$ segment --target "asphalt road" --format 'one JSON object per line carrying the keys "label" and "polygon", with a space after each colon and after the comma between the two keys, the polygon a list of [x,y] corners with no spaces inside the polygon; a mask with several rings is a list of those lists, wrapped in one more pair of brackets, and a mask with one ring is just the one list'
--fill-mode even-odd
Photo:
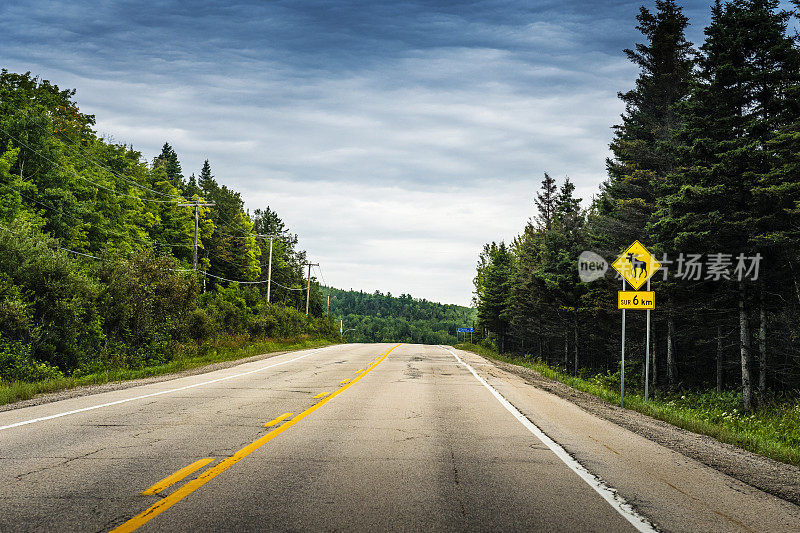
{"label": "asphalt road", "polygon": [[757,490],[588,413],[562,399],[535,388],[476,355],[442,347],[418,345],[342,345],[281,355],[212,372],[143,386],[0,412],[0,531],[213,531],[318,530],[501,531],[798,531],[799,507]]}

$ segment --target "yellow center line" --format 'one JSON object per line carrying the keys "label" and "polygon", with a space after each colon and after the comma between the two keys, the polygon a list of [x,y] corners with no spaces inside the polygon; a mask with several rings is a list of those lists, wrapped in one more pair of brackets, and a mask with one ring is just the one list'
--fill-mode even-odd
{"label": "yellow center line", "polygon": [[212,458],[203,458],[175,472],[156,483],[141,493],[144,495],[154,495],[178,482],[208,464],[215,460]]}
{"label": "yellow center line", "polygon": [[287,412],[272,420],[263,425],[266,427],[269,427],[278,424],[284,420],[292,416],[295,413]]}
{"label": "yellow center line", "polygon": [[314,405],[310,407],[282,425],[270,431],[258,439],[239,450],[213,467],[205,471],[144,511],[112,530],[112,533],[133,531],[151,520],[244,458],[316,410],[339,394],[343,392],[365,376],[389,355],[393,350],[402,344],[397,344],[386,352],[371,365],[367,368],[365,372]]}
{"label": "yellow center line", "polygon": [[352,378],[350,378],[340,381],[340,384],[344,384],[348,383],[351,379]]}
{"label": "yellow center line", "polygon": [[364,371],[363,367],[362,369],[360,369],[355,373],[358,374],[359,374]]}
{"label": "yellow center line", "polygon": [[312,397],[315,399],[318,399],[323,397],[331,393],[328,392],[323,392],[318,394]]}

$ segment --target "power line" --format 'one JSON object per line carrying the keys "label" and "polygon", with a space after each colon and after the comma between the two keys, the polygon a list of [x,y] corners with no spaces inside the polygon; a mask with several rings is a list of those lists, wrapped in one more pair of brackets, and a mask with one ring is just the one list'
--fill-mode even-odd
{"label": "power line", "polygon": [[[98,260],[104,260],[103,258],[89,254],[84,253],[60,246],[61,245],[56,245],[56,248],[76,255],[92,258]],[[4,230],[15,235],[28,237],[1,225],[0,224],[0,229]]]}
{"label": "power line", "polygon": [[[126,197],[148,202],[176,204],[181,201],[187,202],[183,197],[162,193],[149,188],[129,178],[122,176],[109,167],[91,158],[84,153],[68,145],[73,143],[65,138],[62,145],[73,153],[85,160],[105,169],[113,176],[139,188],[162,196],[175,198],[175,200],[158,200],[136,196],[119,191],[98,183],[58,163],[49,157],[43,154],[4,129],[0,129],[8,136],[30,152],[35,154],[62,170],[99,188],[110,192],[117,196]],[[200,270],[196,270],[196,258],[195,261],[195,269],[169,269],[176,272],[195,271],[216,279],[243,284],[256,284],[267,283],[268,280],[251,281],[230,279]],[[239,239],[276,237],[280,239],[286,237],[280,234],[271,236],[255,233],[244,236],[233,235],[216,229],[219,234]],[[65,212],[31,198],[20,192],[22,196],[50,210],[82,223],[85,222]],[[100,260],[104,260],[97,256],[76,251],[57,245],[58,249],[77,255]],[[276,285],[286,290],[297,291],[302,291],[302,288],[291,288],[275,281]],[[185,244],[151,243],[156,246],[191,246]],[[112,230],[106,232],[122,238],[132,237]],[[234,266],[239,266],[221,258],[211,256]],[[220,214],[221,218],[233,225],[231,220]],[[0,226],[0,228],[17,235],[13,230]],[[309,284],[310,282],[310,268],[315,265],[309,264]],[[194,244],[195,254],[197,249],[197,244]]]}
{"label": "power line", "polygon": [[[145,190],[161,196],[180,199],[183,197],[160,192],[145,186],[135,180],[126,177],[119,174],[111,168],[86,155],[85,152],[81,151],[77,144],[72,141],[66,136],[58,132],[52,132],[60,137],[65,147],[73,153],[85,160],[94,164],[106,170],[116,177],[133,185],[143,190]],[[33,124],[49,134],[49,131],[36,123]]]}
{"label": "power line", "polygon": [[[240,284],[258,284],[267,283],[267,280],[248,281],[246,280],[235,280],[215,275],[203,270],[187,269],[175,269],[171,268],[167,270],[175,272],[196,272],[212,278],[218,279],[223,281],[239,283]],[[97,260],[105,260],[104,258],[63,247],[59,245],[55,245],[57,249],[80,256],[91,258]],[[277,285],[287,290],[296,291],[302,291],[302,288],[292,288],[273,281]],[[28,237],[12,230],[4,226],[0,225],[0,229],[4,230],[15,235]]]}
{"label": "power line", "polygon": [[317,266],[316,264],[318,272],[319,271],[321,278],[322,276],[323,283],[326,287],[330,288],[330,287],[327,283],[327,282],[323,273],[320,265],[318,263]]}
{"label": "power line", "polygon": [[266,280],[250,281],[239,280],[235,280],[226,278],[219,276],[214,275],[202,270],[198,270],[197,272],[213,278],[218,279],[229,282],[234,282],[242,284],[260,284],[268,282]]}
{"label": "power line", "polygon": [[95,182],[92,180],[81,175],[76,172],[57,163],[50,158],[42,154],[14,136],[10,134],[7,130],[1,130],[7,135],[23,146],[29,151],[48,161],[54,165],[78,178],[86,181],[97,187],[108,191],[116,195],[132,198],[137,200],[155,203],[170,204],[175,204],[180,200],[161,200],[151,199],[120,192]]}
{"label": "power line", "polygon": [[[86,224],[87,222],[72,215],[66,212],[62,209],[57,209],[49,205],[30,197],[18,189],[16,190],[20,195],[28,200],[37,204],[53,212],[74,220],[82,224]],[[109,234],[125,239],[131,238],[131,235],[125,234],[109,229],[104,229],[103,231]],[[141,242],[137,242],[136,244],[145,245],[148,243]]]}
{"label": "power line", "polygon": [[287,290],[296,291],[302,291],[305,289],[301,288],[294,288],[288,287],[277,282],[273,280],[272,283]]}

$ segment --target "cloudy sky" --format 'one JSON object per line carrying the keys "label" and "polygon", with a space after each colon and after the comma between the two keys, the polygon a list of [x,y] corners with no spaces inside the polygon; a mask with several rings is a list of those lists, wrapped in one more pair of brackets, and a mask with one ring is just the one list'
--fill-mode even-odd
{"label": "cloudy sky", "polygon": [[[631,87],[637,72],[620,51],[640,40],[634,18],[642,1],[380,1],[172,2],[0,1],[0,66],[15,72],[30,71],[63,87],[75,87],[82,111],[97,115],[97,133],[133,146],[151,160],[166,140],[178,151],[185,175],[198,171],[207,157],[218,180],[241,192],[249,209],[269,206],[278,212],[315,262],[320,262],[327,283],[342,288],[389,291],[447,303],[470,304],[476,259],[484,242],[512,239],[535,213],[532,200],[544,172],[576,181],[578,194],[588,201],[602,182],[611,128],[623,109],[615,94]],[[708,2],[683,2],[692,23],[689,38],[698,43],[708,19]]]}

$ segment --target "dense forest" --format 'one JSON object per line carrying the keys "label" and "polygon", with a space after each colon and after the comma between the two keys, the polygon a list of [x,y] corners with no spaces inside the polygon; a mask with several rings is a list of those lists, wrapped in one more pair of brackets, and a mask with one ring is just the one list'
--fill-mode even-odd
{"label": "dense forest", "polygon": [[[472,327],[476,317],[474,309],[450,304],[442,304],[422,299],[416,299],[407,294],[402,294],[397,297],[377,291],[371,294],[353,290],[347,291],[329,288],[331,312],[343,321],[344,339],[350,342],[402,342],[432,344],[453,344],[457,342],[456,327]],[[461,334],[462,341],[465,334]]]}
{"label": "dense forest", "polygon": [[[325,318],[318,283],[313,279],[310,317],[305,317],[305,252],[298,248],[298,240],[269,206],[247,213],[240,194],[218,181],[208,160],[197,173],[185,178],[176,151],[166,142],[160,154],[148,163],[135,149],[97,136],[94,117],[81,112],[74,98],[76,90],[63,90],[48,81],[2,69],[0,73],[0,380],[35,380],[111,367],[133,368],[167,361],[184,347],[223,337],[241,339],[337,335],[333,324]],[[267,298],[267,265],[272,234],[272,282],[269,302]],[[195,213],[194,202],[206,204],[197,211],[197,265],[195,269]]]}
{"label": "dense forest", "polygon": [[[568,177],[559,183],[546,173],[535,198],[535,215],[511,243],[487,243],[479,258],[474,288],[480,331],[503,351],[528,354],[578,373],[589,371],[619,372],[621,319],[616,300],[621,281],[610,274],[594,282],[581,282],[577,270],[579,253],[590,249],[610,262],[638,238],[665,267],[652,278],[657,307],[652,313],[651,380],[658,389],[707,388],[739,390],[744,409],[771,395],[790,393],[800,387],[800,145],[800,51],[797,34],[788,27],[798,12],[781,10],[777,0],[737,0],[713,3],[704,41],[698,46],[686,41],[687,18],[673,0],[657,0],[654,12],[642,7],[637,18],[643,42],[623,52],[641,70],[631,89],[618,94],[626,108],[614,129],[606,180],[584,209]],[[629,373],[642,387],[645,350],[645,311],[627,311]]]}

